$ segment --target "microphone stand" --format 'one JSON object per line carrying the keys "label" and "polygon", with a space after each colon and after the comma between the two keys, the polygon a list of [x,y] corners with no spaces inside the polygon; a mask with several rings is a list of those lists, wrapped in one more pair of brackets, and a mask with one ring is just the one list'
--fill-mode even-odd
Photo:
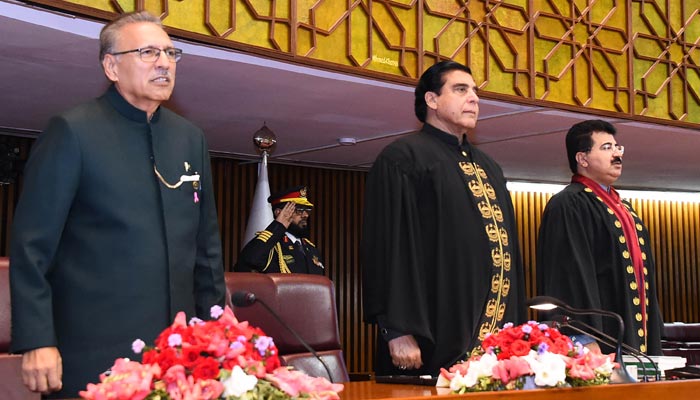
{"label": "microphone stand", "polygon": [[559,308],[568,314],[577,315],[594,315],[610,317],[617,320],[619,328],[616,343],[616,357],[620,365],[620,370],[619,375],[620,379],[620,383],[633,383],[637,381],[630,375],[625,366],[622,356],[622,346],[624,335],[624,322],[619,314],[610,311],[597,309],[580,309],[574,308],[555,298],[547,296],[538,296],[527,300],[528,306],[540,310],[551,310],[555,308]]}
{"label": "microphone stand", "polygon": [[[623,349],[627,351],[627,354],[631,355],[641,362],[639,363],[642,365],[645,376],[645,381],[647,381],[646,372],[646,368],[644,368],[644,364],[639,357],[645,358],[653,367],[655,371],[655,379],[660,381],[661,377],[661,373],[657,365],[650,356],[630,346],[623,342],[622,345]],[[574,328],[571,324],[572,322],[578,324],[582,326],[586,329],[594,332],[598,335],[605,338],[609,341],[613,343],[615,342],[615,339],[601,331],[595,328],[584,322],[576,320],[570,320],[568,326]],[[609,346],[614,347],[614,344],[608,343],[601,341]],[[581,333],[586,334],[585,331]]]}
{"label": "microphone stand", "polygon": [[[590,330],[590,331],[579,328],[572,324],[578,322],[578,321],[567,318],[569,317],[564,317],[563,323],[556,321],[555,323],[559,329],[559,327],[566,327],[578,333],[592,337],[595,340],[611,347],[615,347],[615,342],[613,338],[594,328],[587,326]],[[644,381],[648,381],[646,365],[642,361],[640,357],[635,354],[629,353],[640,363],[643,373]]]}
{"label": "microphone stand", "polygon": [[281,318],[271,307],[252,293],[240,292],[241,291],[233,293],[232,297],[232,301],[235,306],[245,307],[257,302],[263,306],[282,326],[296,338],[298,342],[320,362],[324,368],[328,376],[329,381],[333,382],[333,378],[330,369],[327,365],[314,349],[294,330],[285,322]]}

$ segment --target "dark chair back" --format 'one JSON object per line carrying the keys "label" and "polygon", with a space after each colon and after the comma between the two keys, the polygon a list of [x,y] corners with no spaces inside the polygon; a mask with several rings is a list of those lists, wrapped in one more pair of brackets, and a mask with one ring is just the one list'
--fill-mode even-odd
{"label": "dark chair back", "polygon": [[10,400],[39,400],[40,394],[30,392],[23,384],[21,374],[21,356],[17,355],[9,354],[11,338],[11,307],[9,277],[9,259],[6,257],[0,257],[0,398]]}
{"label": "dark chair back", "polygon": [[227,272],[226,277],[226,284],[229,292],[246,291],[253,293],[257,299],[262,301],[278,314],[319,356],[330,369],[330,378],[323,365],[300,343],[298,339],[281,324],[262,305],[257,303],[247,307],[233,307],[234,313],[239,320],[248,321],[253,325],[261,328],[265,333],[273,338],[278,349],[282,364],[291,366],[312,376],[326,377],[333,382],[344,382],[349,380],[340,341],[333,283],[324,276],[301,274],[272,274]]}
{"label": "dark chair back", "polygon": [[684,323],[677,322],[673,323],[665,323],[662,335],[662,351],[664,355],[673,356],[680,356],[686,358],[688,365],[700,365],[700,323]]}

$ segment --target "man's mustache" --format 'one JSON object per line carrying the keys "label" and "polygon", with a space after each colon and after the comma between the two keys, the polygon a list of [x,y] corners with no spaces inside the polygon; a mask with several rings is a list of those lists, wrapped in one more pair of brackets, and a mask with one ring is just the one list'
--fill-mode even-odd
{"label": "man's mustache", "polygon": [[612,161],[613,164],[622,164],[622,158],[619,156],[615,156]]}

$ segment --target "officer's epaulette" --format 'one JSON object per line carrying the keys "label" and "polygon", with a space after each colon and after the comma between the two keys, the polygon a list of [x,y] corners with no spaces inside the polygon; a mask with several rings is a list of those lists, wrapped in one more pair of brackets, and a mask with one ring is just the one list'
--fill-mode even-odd
{"label": "officer's epaulette", "polygon": [[272,232],[271,232],[267,230],[263,230],[256,233],[256,237],[259,241],[260,240],[265,243],[272,237]]}
{"label": "officer's epaulette", "polygon": [[314,243],[312,243],[309,239],[305,238],[302,239],[306,242],[311,246],[314,247],[316,247]]}

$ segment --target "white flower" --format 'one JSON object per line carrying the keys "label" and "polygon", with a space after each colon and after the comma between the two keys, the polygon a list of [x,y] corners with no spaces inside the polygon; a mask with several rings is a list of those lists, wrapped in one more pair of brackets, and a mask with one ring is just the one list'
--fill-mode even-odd
{"label": "white flower", "polygon": [[231,376],[222,382],[224,389],[223,397],[227,397],[231,396],[236,397],[240,397],[247,392],[255,387],[258,381],[256,377],[252,375],[247,375],[239,366],[235,366],[232,371]]}
{"label": "white flower", "polygon": [[466,377],[462,376],[460,372],[456,372],[453,378],[452,379],[449,383],[449,387],[451,390],[456,392],[465,387],[469,387],[473,386],[473,384],[469,385],[466,379]]}
{"label": "white flower", "polygon": [[546,386],[553,387],[565,383],[566,377],[566,364],[563,358],[557,354],[546,352],[542,354],[534,356],[532,353],[525,357],[531,368],[535,374],[535,384],[538,386]]}
{"label": "white flower", "polygon": [[464,382],[468,387],[472,387],[476,385],[481,377],[491,377],[493,374],[493,368],[498,364],[498,360],[496,354],[483,354],[480,359],[475,361],[470,361],[468,370],[466,375],[464,378]]}
{"label": "white flower", "polygon": [[607,357],[605,363],[594,369],[594,371],[598,374],[605,376],[609,376],[613,373],[614,365],[609,357]]}

